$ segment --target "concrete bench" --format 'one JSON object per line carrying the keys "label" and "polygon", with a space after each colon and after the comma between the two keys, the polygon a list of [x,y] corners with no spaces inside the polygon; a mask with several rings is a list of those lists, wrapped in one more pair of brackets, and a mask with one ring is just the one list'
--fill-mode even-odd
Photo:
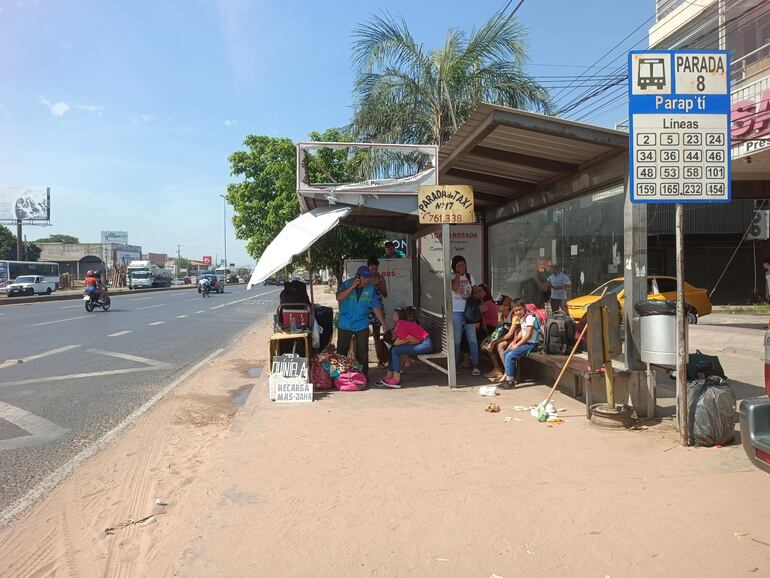
{"label": "concrete bench", "polygon": [[[576,399],[585,400],[587,417],[590,417],[589,408],[593,404],[606,402],[606,393],[605,378],[603,373],[594,373],[590,371],[586,354],[576,354],[572,359],[559,385],[559,390]],[[536,379],[549,386],[553,384],[569,356],[546,354],[542,352],[532,352],[521,361],[519,369],[521,377]],[[627,370],[621,361],[613,360],[615,395],[616,403],[627,403],[629,398],[631,372]]]}

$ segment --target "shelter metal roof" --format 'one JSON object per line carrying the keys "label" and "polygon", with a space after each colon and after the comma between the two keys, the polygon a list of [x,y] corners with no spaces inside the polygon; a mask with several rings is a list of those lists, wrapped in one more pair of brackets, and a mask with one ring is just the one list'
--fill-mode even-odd
{"label": "shelter metal roof", "polygon": [[478,210],[492,209],[508,202],[536,192],[542,187],[550,185],[597,162],[619,154],[628,154],[628,133],[490,104],[481,104],[452,137],[439,151],[439,183],[444,184],[469,184],[473,186]]}

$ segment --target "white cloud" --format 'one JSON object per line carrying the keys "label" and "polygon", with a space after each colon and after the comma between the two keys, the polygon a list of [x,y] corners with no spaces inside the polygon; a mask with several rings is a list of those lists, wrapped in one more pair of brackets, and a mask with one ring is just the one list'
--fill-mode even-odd
{"label": "white cloud", "polygon": [[43,96],[41,94],[38,98],[39,102],[48,108],[50,113],[55,117],[60,118],[70,110],[70,105],[66,102],[62,101],[54,103],[52,103],[47,99]]}
{"label": "white cloud", "polygon": [[104,106],[90,105],[86,105],[73,103],[74,108],[93,114],[100,117],[105,107]]}
{"label": "white cloud", "polygon": [[154,115],[143,113],[133,114],[129,115],[130,120],[132,124],[148,123],[155,119]]}
{"label": "white cloud", "polygon": [[182,126],[180,130],[182,134],[188,135],[189,134],[192,132],[192,127],[190,126]]}
{"label": "white cloud", "polygon": [[231,120],[228,119],[224,120],[224,125],[228,127],[236,126],[238,124],[237,120]]}

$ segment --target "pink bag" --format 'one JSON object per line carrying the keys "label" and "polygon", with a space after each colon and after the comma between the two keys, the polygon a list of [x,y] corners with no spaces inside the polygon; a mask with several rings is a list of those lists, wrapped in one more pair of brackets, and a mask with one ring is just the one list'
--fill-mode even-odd
{"label": "pink bag", "polygon": [[311,380],[316,390],[324,390],[331,389],[334,385],[333,380],[329,374],[329,372],[324,369],[319,361],[315,360],[312,365],[311,374]]}
{"label": "pink bag", "polygon": [[334,380],[334,385],[341,391],[360,391],[366,388],[367,384],[367,378],[362,372],[350,371],[352,372],[341,373],[339,377]]}

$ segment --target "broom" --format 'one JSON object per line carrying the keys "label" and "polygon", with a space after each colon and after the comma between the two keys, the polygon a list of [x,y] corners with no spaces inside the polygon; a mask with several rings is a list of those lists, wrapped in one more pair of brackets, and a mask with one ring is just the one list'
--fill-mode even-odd
{"label": "broom", "polygon": [[[588,327],[588,323],[587,323],[580,332],[571,351],[549,393],[545,399],[539,403],[536,409],[536,416],[539,422],[545,422],[549,416],[546,411],[546,407],[555,392],[558,385],[578,347]],[[605,288],[601,295],[600,300],[603,298],[608,288]]]}

